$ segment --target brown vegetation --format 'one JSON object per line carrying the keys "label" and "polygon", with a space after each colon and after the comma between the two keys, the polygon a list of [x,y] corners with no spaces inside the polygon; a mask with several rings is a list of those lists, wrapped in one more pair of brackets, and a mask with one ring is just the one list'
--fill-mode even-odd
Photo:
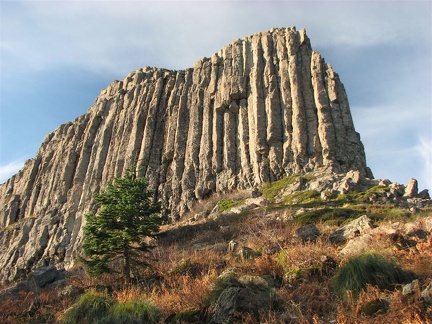
{"label": "brown vegetation", "polygon": [[[198,323],[204,319],[209,310],[209,293],[219,274],[226,269],[234,268],[242,274],[270,277],[274,285],[275,305],[265,311],[261,311],[258,319],[250,314],[240,314],[238,318],[247,323],[330,323],[424,323],[432,320],[432,305],[427,305],[420,295],[420,288],[411,294],[403,296],[399,286],[394,290],[381,290],[371,285],[355,299],[348,291],[346,298],[337,297],[331,287],[336,269],[323,267],[323,256],[342,265],[346,260],[338,260],[338,254],[341,248],[330,243],[328,238],[341,222],[315,222],[321,233],[316,241],[302,242],[293,235],[301,225],[295,222],[296,209],[292,206],[264,207],[236,214],[208,214],[222,197],[216,197],[204,202],[195,208],[196,214],[199,210],[207,215],[195,220],[193,212],[186,221],[173,225],[165,225],[153,253],[154,260],[151,267],[134,274],[135,284],[126,284],[114,275],[107,275],[97,278],[92,278],[79,272],[69,280],[69,284],[87,291],[104,291],[119,303],[125,303],[132,300],[150,300],[159,308],[161,322],[178,314],[184,323]],[[61,288],[37,293],[22,294],[19,300],[7,300],[0,302],[0,320],[4,323],[50,323],[61,322],[65,312],[80,296],[60,296]],[[416,246],[402,249],[387,235],[375,236],[370,248],[399,267],[413,272],[419,277],[420,287],[426,287],[432,281],[432,235],[426,239],[414,238]],[[426,216],[432,215],[432,211],[427,209],[415,215],[401,213],[391,208],[386,209],[389,217],[385,217],[386,212],[381,206],[357,205],[349,208],[361,210],[372,217],[379,212],[378,225],[397,220],[401,227],[406,221],[422,223]],[[384,300],[390,302],[386,312],[378,312],[373,316],[366,316],[363,311],[365,305],[376,300]],[[255,251],[251,257],[239,257],[237,251],[242,247],[247,247]],[[235,252],[227,251],[228,243],[232,240],[237,243]],[[234,200],[244,199],[244,193],[237,197],[229,196]]]}

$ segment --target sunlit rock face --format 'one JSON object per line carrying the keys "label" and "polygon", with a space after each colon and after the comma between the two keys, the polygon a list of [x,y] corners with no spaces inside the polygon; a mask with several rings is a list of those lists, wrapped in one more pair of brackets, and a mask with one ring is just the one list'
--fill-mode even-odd
{"label": "sunlit rock face", "polygon": [[178,219],[197,201],[215,192],[253,188],[264,182],[273,181],[283,176],[302,172],[323,170],[341,173],[356,170],[363,178],[368,174],[363,146],[358,135],[355,131],[345,90],[336,73],[311,46],[304,30],[298,31],[294,28],[279,28],[235,40],[210,58],[199,59],[193,68],[177,71],[146,67],[131,73],[123,80],[114,82],[102,91],[89,111],[72,122],[64,124],[46,137],[34,158],[28,161],[19,173],[0,186],[0,250],[0,277],[4,280],[14,279],[39,266],[50,264],[70,266],[81,252],[82,228],[85,213],[96,211],[91,197],[116,176],[121,176],[125,168],[137,165],[155,192],[155,199],[161,200],[164,215],[172,220]]}

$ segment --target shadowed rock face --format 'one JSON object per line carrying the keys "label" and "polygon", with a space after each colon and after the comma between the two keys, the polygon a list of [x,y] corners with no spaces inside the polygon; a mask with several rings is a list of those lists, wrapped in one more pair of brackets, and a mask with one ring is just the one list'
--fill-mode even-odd
{"label": "shadowed rock face", "polygon": [[356,170],[364,177],[367,173],[364,151],[359,135],[355,131],[345,90],[336,73],[311,46],[304,30],[298,31],[294,28],[282,28],[260,33],[236,40],[211,57],[199,60],[194,67],[183,71],[174,71],[147,67],[131,73],[122,81],[115,81],[104,89],[86,114],[69,123],[64,124],[46,137],[34,158],[28,161],[19,173],[0,186],[0,203],[2,207],[0,218],[0,277],[12,279],[34,267],[49,264],[70,265],[79,254],[82,237],[81,230],[84,214],[94,210],[92,196],[126,168],[135,164],[141,167],[141,175],[147,178],[157,200],[162,202],[165,215],[175,220],[191,207],[194,202],[215,192],[252,188],[263,182],[273,181],[287,174],[324,169],[340,173]]}

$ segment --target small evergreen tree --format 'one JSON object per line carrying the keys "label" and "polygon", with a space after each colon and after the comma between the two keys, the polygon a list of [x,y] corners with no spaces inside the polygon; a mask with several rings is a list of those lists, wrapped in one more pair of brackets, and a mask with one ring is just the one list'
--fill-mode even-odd
{"label": "small evergreen tree", "polygon": [[128,283],[131,279],[131,269],[139,265],[147,265],[147,262],[140,261],[139,257],[143,252],[147,252],[154,247],[145,242],[146,238],[156,236],[159,231],[159,226],[161,222],[160,211],[160,203],[153,203],[153,192],[148,189],[146,179],[137,177],[136,172],[131,169],[127,169],[123,177],[115,178],[113,184],[109,184],[106,190],[94,195],[95,202],[102,208],[99,214],[86,214],[86,224],[83,229],[84,233],[83,250],[86,258],[80,258],[88,267],[91,275],[98,275],[105,272],[110,272],[114,269],[109,267],[108,263],[119,257],[123,263],[122,273]]}

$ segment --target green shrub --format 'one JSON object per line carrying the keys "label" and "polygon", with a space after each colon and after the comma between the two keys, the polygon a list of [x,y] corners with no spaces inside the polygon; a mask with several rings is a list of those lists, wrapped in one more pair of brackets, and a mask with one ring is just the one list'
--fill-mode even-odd
{"label": "green shrub", "polygon": [[333,283],[333,288],[336,294],[343,298],[346,298],[346,291],[350,290],[355,298],[359,297],[360,292],[365,289],[367,285],[371,285],[376,286],[380,289],[394,289],[395,285],[411,282],[415,277],[414,273],[402,270],[376,253],[366,253],[351,259],[339,269],[334,278]]}
{"label": "green shrub", "polygon": [[152,303],[148,301],[142,301],[132,300],[126,303],[118,303],[113,305],[109,310],[108,314],[101,319],[97,321],[97,324],[125,324],[158,323],[159,317],[159,311],[157,307]]}
{"label": "green shrub", "polygon": [[87,324],[94,323],[105,316],[110,308],[114,304],[114,300],[105,294],[89,291],[81,296],[78,300],[65,314],[63,321],[63,323],[67,324],[71,324],[80,323]]}

